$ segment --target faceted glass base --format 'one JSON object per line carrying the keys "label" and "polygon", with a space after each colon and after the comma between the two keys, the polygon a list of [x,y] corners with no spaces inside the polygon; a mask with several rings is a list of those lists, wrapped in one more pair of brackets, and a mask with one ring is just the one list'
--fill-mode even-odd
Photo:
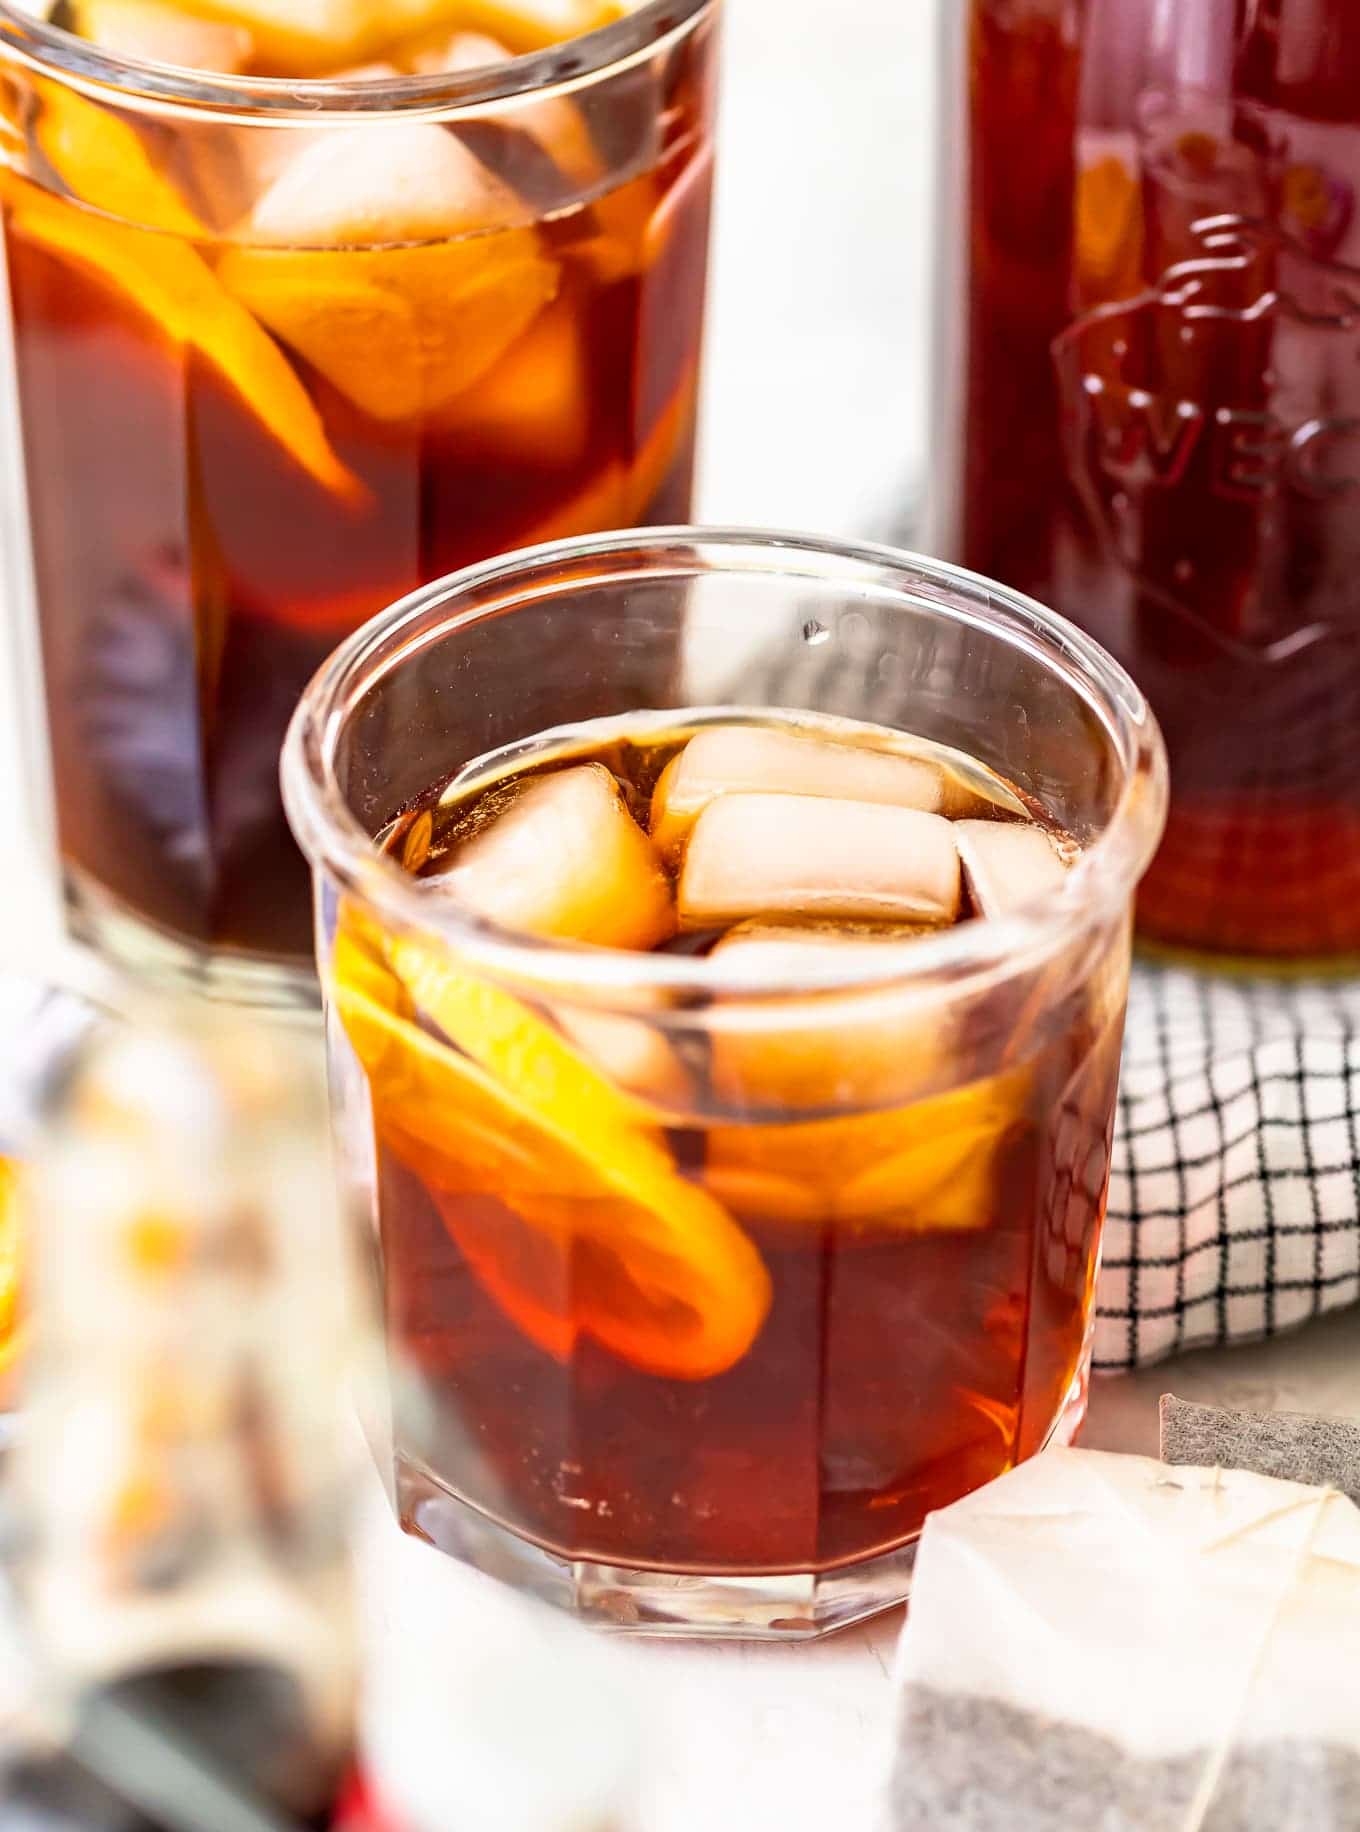
{"label": "faceted glass base", "polygon": [[[853,1563],[822,1571],[740,1575],[677,1573],[562,1558],[529,1541],[462,1500],[419,1462],[398,1452],[390,1458],[381,1451],[391,1422],[367,1420],[369,1442],[394,1483],[388,1492],[402,1527],[464,1563],[602,1629],[663,1637],[796,1641],[819,1638],[906,1602],[917,1548],[914,1540]],[[1071,1444],[1087,1412],[1089,1345],[1045,1446]]]}
{"label": "faceted glass base", "polygon": [[659,1636],[803,1641],[824,1635],[901,1603],[908,1595],[915,1548],[913,1543],[859,1563],[824,1572],[730,1576],[680,1574],[559,1559],[452,1496],[426,1472],[398,1458],[396,1473],[398,1516],[410,1531],[476,1568],[602,1629]]}
{"label": "faceted glass base", "polygon": [[79,872],[66,869],[63,886],[67,926],[72,936],[116,972],[166,990],[278,1012],[318,1013],[321,995],[313,968],[279,960],[211,950],[178,938],[136,916]]}

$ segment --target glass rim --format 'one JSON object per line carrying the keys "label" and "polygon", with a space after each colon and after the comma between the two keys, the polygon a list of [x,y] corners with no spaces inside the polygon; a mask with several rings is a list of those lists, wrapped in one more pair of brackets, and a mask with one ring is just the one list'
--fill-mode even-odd
{"label": "glass rim", "polygon": [[[888,546],[756,527],[686,524],[578,536],[521,549],[459,570],[407,594],[341,642],[309,682],[290,722],[280,761],[283,801],[292,830],[313,871],[326,870],[344,890],[400,927],[434,934],[483,975],[525,990],[593,1004],[658,994],[759,1003],[902,986],[905,982],[1019,972],[1130,900],[1163,832],[1167,803],[1167,758],[1159,727],[1145,697],[1125,670],[1083,630],[1029,598],[957,565]],[[399,665],[422,636],[442,638],[489,615],[513,614],[516,582],[561,565],[707,548],[757,550],[773,557],[772,571],[797,578],[788,556],[820,563],[819,577],[835,579],[837,567],[888,569],[908,587],[913,581],[958,590],[979,623],[1045,659],[1095,711],[1126,772],[1110,820],[1056,888],[1007,917],[962,922],[935,935],[879,943],[821,967],[757,973],[707,958],[623,950],[540,938],[509,930],[432,895],[378,847],[350,808],[335,771],[335,753],[348,716],[376,677]],[[504,599],[457,611],[422,632],[431,611],[498,585],[508,588]],[[958,620],[963,605],[939,607]],[[589,583],[577,570],[572,585]]]}
{"label": "glass rim", "polygon": [[341,81],[333,78],[245,77],[193,70],[107,51],[29,12],[15,0],[0,0],[0,46],[76,86],[116,92],[118,98],[257,119],[321,122],[328,118],[460,109],[541,94],[612,73],[717,7],[720,0],[647,0],[622,18],[553,46],[466,71]]}

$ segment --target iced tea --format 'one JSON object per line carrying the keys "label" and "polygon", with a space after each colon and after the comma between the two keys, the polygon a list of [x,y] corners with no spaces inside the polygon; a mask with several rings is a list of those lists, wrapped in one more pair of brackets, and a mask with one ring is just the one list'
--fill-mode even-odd
{"label": "iced tea", "polygon": [[[280,741],[300,691],[336,641],[394,598],[454,566],[566,533],[682,518],[688,509],[709,198],[711,9],[704,0],[629,10],[608,0],[436,0],[395,8],[333,0],[304,14],[269,0],[173,6],[154,0],[65,0],[50,28],[1,7],[4,161],[0,171],[20,414],[60,849],[77,926],[118,953],[234,974],[233,990],[305,988],[312,943],[307,872],[284,823],[276,785]],[[193,68],[154,72],[128,58]]]}
{"label": "iced tea", "polygon": [[1150,937],[1178,945],[1256,956],[1343,956],[1360,950],[1360,409],[1356,301],[1360,270],[1360,11],[1348,0],[972,0],[960,9],[954,101],[967,123],[959,159],[948,164],[950,233],[962,239],[962,277],[944,312],[960,333],[957,496],[948,546],[966,564],[1032,594],[1081,623],[1117,656],[1147,691],[1168,739],[1173,797],[1165,844],[1140,894],[1140,924]]}
{"label": "iced tea", "polygon": [[1126,922],[1027,954],[979,987],[925,971],[961,928],[1012,920],[1060,899],[1082,850],[1036,801],[963,752],[856,721],[716,709],[612,717],[521,741],[430,786],[378,836],[432,909],[454,907],[506,932],[633,959],[684,956],[704,969],[688,991],[617,1002],[527,994],[478,971],[430,936],[389,926],[352,896],[342,899],[324,967],[332,1009],[367,1080],[390,1339],[415,1381],[397,1415],[398,1491],[406,1525],[437,1538],[441,1493],[565,1561],[719,1577],[835,1571],[903,1546],[938,1508],[1035,1452],[1080,1411],[1128,970]]}

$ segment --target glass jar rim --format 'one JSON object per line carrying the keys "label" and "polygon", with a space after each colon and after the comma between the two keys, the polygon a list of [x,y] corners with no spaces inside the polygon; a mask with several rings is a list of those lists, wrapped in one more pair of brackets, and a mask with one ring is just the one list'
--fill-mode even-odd
{"label": "glass jar rim", "polygon": [[[900,986],[905,982],[1009,974],[1061,946],[1128,902],[1160,839],[1167,808],[1167,761],[1160,730],[1142,692],[1114,658],[1076,626],[1020,593],[947,562],[885,546],[752,527],[677,525],[579,536],[527,548],[467,567],[409,593],[340,643],[309,683],[290,722],[281,763],[283,798],[292,830],[310,864],[399,926],[437,935],[477,971],[529,993],[617,1006],[667,993],[678,1000],[775,1001]],[[399,666],[412,645],[496,615],[513,614],[516,583],[570,564],[573,586],[589,583],[580,564],[709,549],[764,552],[777,575],[798,555],[825,580],[867,566],[912,583],[956,591],[968,603],[969,619],[1045,661],[1094,710],[1126,773],[1108,823],[1056,888],[1007,917],[965,922],[930,936],[880,943],[872,950],[827,950],[826,966],[800,965],[796,978],[702,957],[628,951],[543,939],[507,930],[425,890],[395,861],[380,851],[350,808],[334,766],[346,720],[375,677]],[[506,587],[503,599],[456,611],[422,631],[430,613],[496,586]],[[944,603],[941,610],[963,620],[964,603]]]}
{"label": "glass jar rim", "polygon": [[374,115],[444,113],[578,86],[591,78],[608,75],[656,49],[664,40],[716,8],[719,0],[647,0],[622,18],[554,46],[467,71],[353,80],[244,77],[191,70],[107,51],[29,12],[14,0],[0,0],[0,46],[85,90],[114,91],[120,100],[257,120],[316,122]]}

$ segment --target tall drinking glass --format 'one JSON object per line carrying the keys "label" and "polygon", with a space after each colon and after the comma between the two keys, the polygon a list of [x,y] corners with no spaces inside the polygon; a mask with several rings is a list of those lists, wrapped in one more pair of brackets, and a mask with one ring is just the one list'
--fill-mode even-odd
{"label": "tall drinking glass", "polygon": [[[592,1618],[671,1632],[812,1635],[901,1599],[922,1518],[1072,1430],[1082,1414],[1127,979],[1130,896],[1162,826],[1165,786],[1160,738],[1138,691],[1094,643],[1027,600],[943,565],[878,550],[734,531],[674,530],[573,540],[479,566],[411,596],[343,645],[304,695],[284,755],[288,815],[315,872],[339,1159],[379,1238],[394,1368],[393,1476],[400,1518],[411,1531]],[[808,720],[834,716],[875,750],[831,746],[833,767],[947,781],[965,803],[1005,779],[989,812],[1040,809],[1076,861],[1060,872],[1034,825],[974,821],[968,835],[1037,846],[1057,880],[997,918],[887,932],[843,953],[817,923],[771,964],[690,923],[650,953],[535,938],[470,912],[449,880],[411,875],[445,844],[454,783],[485,780],[490,799],[455,817],[454,849],[566,789],[490,890],[512,895],[558,847],[577,859],[565,891],[620,937],[651,923],[660,877],[599,763],[544,777],[563,750],[608,760],[630,793],[653,774],[640,734],[739,725],[738,741],[805,746]],[[761,802],[765,851],[790,819],[847,836],[860,821],[942,839],[948,820],[896,809],[731,793],[714,805]],[[604,798],[600,844],[570,836],[576,792]],[[532,664],[546,642],[559,654],[550,676]],[[849,842],[845,870],[878,869]]]}
{"label": "tall drinking glass", "polygon": [[[72,928],[121,963],[264,1003],[314,999],[307,875],[278,803],[277,754],[299,692],[335,642],[397,596],[452,568],[530,541],[684,515],[689,500],[710,187],[714,7],[710,0],[541,5],[271,8],[257,0],[192,10],[111,0],[63,8],[62,19],[108,42],[90,42],[0,3],[0,184],[13,356],[15,454],[26,482],[27,527],[11,527],[11,547],[29,548],[56,829]],[[134,53],[218,62],[218,74],[143,61]],[[598,18],[613,21],[559,45],[547,38]],[[448,33],[467,16],[502,35]]]}

